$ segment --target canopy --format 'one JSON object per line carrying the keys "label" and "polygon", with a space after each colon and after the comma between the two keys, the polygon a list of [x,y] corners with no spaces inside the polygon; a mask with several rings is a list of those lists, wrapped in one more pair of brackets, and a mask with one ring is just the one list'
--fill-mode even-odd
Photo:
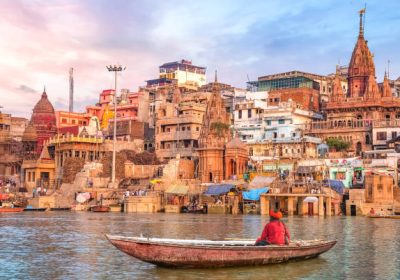
{"label": "canopy", "polygon": [[184,195],[188,193],[189,187],[188,185],[172,185],[165,191],[166,193],[175,194]]}
{"label": "canopy", "polygon": [[260,195],[263,193],[267,193],[269,190],[269,188],[267,187],[259,189],[257,189],[249,190],[251,191],[242,192],[243,198],[243,199],[247,200],[251,200],[258,201],[260,200]]}
{"label": "canopy", "polygon": [[235,188],[234,185],[230,184],[216,184],[218,185],[213,185],[209,186],[207,190],[204,194],[207,195],[218,195],[222,194],[227,193],[232,189]]}
{"label": "canopy", "polygon": [[258,175],[254,177],[254,179],[250,182],[249,187],[249,189],[257,189],[264,188],[270,185],[276,178],[277,177],[271,177]]}
{"label": "canopy", "polygon": [[327,185],[338,193],[342,195],[345,187],[342,181],[338,180],[334,180],[328,179],[323,181],[325,182],[323,183],[327,184]]}
{"label": "canopy", "polygon": [[307,197],[302,201],[308,203],[313,203],[318,201],[318,198],[316,197]]}

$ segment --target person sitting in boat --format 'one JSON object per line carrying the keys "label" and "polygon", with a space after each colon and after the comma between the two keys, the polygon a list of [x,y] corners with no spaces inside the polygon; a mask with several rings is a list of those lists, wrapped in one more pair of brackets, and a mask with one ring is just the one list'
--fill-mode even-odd
{"label": "person sitting in boat", "polygon": [[371,216],[375,215],[376,214],[374,208],[371,208],[370,212],[369,212]]}
{"label": "person sitting in boat", "polygon": [[290,234],[285,224],[280,220],[282,217],[282,212],[275,210],[276,211],[270,210],[269,214],[270,216],[270,222],[265,226],[263,231],[260,237],[256,241],[255,246],[276,245],[288,245],[290,242]]}

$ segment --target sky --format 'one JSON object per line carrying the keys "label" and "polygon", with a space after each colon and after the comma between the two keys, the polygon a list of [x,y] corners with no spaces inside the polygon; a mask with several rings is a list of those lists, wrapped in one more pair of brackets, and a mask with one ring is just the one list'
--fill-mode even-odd
{"label": "sky", "polygon": [[218,70],[218,80],[245,89],[248,79],[254,80],[263,75],[296,70],[325,75],[334,72],[337,64],[348,65],[357,38],[359,21],[358,11],[366,4],[365,37],[374,56],[378,81],[382,80],[390,59],[390,77],[395,79],[400,76],[399,42],[400,38],[400,1],[310,0],[277,1],[269,0],[252,1],[218,0],[187,1],[169,0],[87,0],[83,1],[67,0],[35,1],[1,0],[0,5],[1,20],[0,25],[0,104],[3,112],[29,118],[35,103],[39,100],[45,86],[49,98],[56,110],[67,110],[69,91],[68,71],[74,67],[74,111],[84,111],[85,106],[98,102],[98,95],[104,89],[113,88],[114,82],[113,74],[107,71],[106,65],[119,64],[127,67],[118,77],[118,88],[128,88],[134,92],[148,80],[158,77],[158,66],[164,63],[184,59],[190,60],[196,65],[207,67],[207,80],[213,81],[214,71]]}

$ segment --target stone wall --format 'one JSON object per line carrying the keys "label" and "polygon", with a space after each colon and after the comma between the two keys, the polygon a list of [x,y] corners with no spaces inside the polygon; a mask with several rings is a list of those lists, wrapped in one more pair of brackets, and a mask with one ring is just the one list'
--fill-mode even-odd
{"label": "stone wall", "polygon": [[69,157],[65,159],[65,160],[63,168],[63,182],[67,183],[71,183],[74,181],[76,174],[80,172],[82,169],[85,163],[85,158]]}

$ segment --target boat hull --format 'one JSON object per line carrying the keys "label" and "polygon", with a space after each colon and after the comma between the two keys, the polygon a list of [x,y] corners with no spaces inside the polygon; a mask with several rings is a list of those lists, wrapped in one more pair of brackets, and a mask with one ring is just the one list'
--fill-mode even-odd
{"label": "boat hull", "polygon": [[16,213],[24,211],[24,208],[16,207],[12,208],[4,207],[5,208],[0,208],[0,213]]}
{"label": "boat hull", "polygon": [[254,240],[244,245],[234,241],[230,246],[226,241],[223,245],[195,245],[167,243],[161,243],[149,241],[139,241],[140,238],[128,238],[108,235],[107,237],[113,245],[123,252],[140,260],[164,267],[180,267],[203,268],[209,268],[239,266],[262,265],[269,264],[280,263],[292,260],[298,260],[316,257],[332,248],[336,243],[336,241],[320,241],[299,246],[294,244],[289,246],[279,246],[275,245],[269,246],[252,246]]}
{"label": "boat hull", "polygon": [[400,215],[390,215],[382,216],[376,215],[372,215],[368,217],[373,218],[378,218],[393,219],[400,219]]}
{"label": "boat hull", "polygon": [[93,212],[110,212],[110,207],[106,206],[102,206],[98,205],[99,206],[94,206],[90,208],[90,211]]}

